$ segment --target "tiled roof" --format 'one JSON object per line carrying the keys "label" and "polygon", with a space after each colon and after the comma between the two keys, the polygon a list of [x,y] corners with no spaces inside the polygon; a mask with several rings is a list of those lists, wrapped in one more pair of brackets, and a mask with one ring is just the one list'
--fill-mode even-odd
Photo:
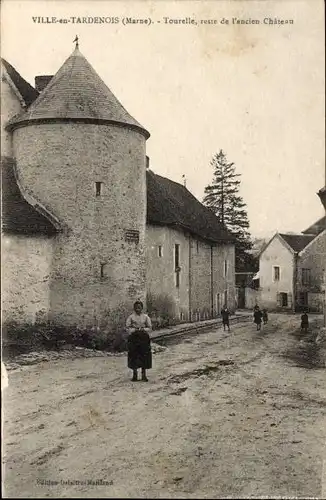
{"label": "tiled roof", "polygon": [[295,252],[299,252],[303,250],[316,236],[317,235],[300,234],[296,235],[290,234],[280,234],[280,235],[288,244]]}
{"label": "tiled roof", "polygon": [[21,95],[25,102],[26,106],[29,106],[38,96],[40,93],[25,80],[21,76],[15,69],[15,68],[4,59],[2,58],[1,60],[9,76],[14,84]]}
{"label": "tiled roof", "polygon": [[[233,241],[232,237],[220,223],[215,215],[205,207],[183,186],[147,170],[147,223],[180,227],[202,238],[212,242]],[[53,235],[57,231],[54,225],[23,198],[15,177],[13,160],[8,158],[2,158],[1,164],[2,216],[2,228],[5,233],[26,234],[42,234]]]}
{"label": "tiled roof", "polygon": [[10,121],[8,126],[14,126],[20,123],[37,120],[42,121],[50,119],[60,119],[101,121],[112,122],[130,126],[139,130],[148,138],[149,134],[126,110],[101,79],[77,47],[72,54],[64,63],[43,91],[26,112],[21,114]]}
{"label": "tiled roof", "polygon": [[[180,227],[199,237],[212,242],[232,242],[234,239],[211,211],[200,203],[185,187],[168,179],[147,171],[147,223],[176,227]],[[13,159],[2,158],[1,164],[2,170],[1,182],[2,198],[2,228],[5,233],[26,234],[42,234],[53,235],[58,231],[48,218],[38,211],[24,199],[16,182]]]}
{"label": "tiled roof", "polygon": [[24,199],[17,184],[14,171],[14,163],[12,159],[6,158],[1,158],[1,182],[2,204],[1,216],[2,222],[2,229],[4,233],[27,234],[38,234],[53,235],[56,233],[56,229],[48,219],[40,213]]}
{"label": "tiled roof", "polygon": [[215,214],[198,201],[184,186],[168,179],[155,174],[151,171],[147,171],[147,223],[180,227],[204,239],[214,242],[225,241],[234,241],[234,239],[223,225],[219,221]]}
{"label": "tiled roof", "polygon": [[316,235],[320,233],[324,230],[326,229],[326,215],[320,219],[304,231],[302,232],[305,234],[314,234]]}

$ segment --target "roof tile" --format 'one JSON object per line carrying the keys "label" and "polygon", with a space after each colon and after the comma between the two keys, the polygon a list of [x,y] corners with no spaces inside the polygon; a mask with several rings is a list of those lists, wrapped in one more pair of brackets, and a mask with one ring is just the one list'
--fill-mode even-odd
{"label": "roof tile", "polygon": [[28,121],[54,119],[96,120],[113,122],[137,128],[148,138],[149,134],[125,109],[109,89],[77,47],[54,76],[44,90],[33,103],[28,110],[11,120],[8,126],[12,127],[20,123]]}
{"label": "roof tile", "polygon": [[147,171],[147,223],[152,224],[175,226],[179,226],[203,239],[215,242],[228,242],[234,241],[234,238],[220,222],[214,213],[197,200],[185,187],[177,183],[153,173],[152,171]]}
{"label": "roof tile", "polygon": [[288,244],[295,252],[299,252],[303,250],[316,236],[317,235],[300,234],[296,235],[290,234],[280,234],[280,235]]}
{"label": "roof tile", "polygon": [[2,212],[1,216],[2,222],[2,229],[4,233],[27,234],[37,234],[54,235],[57,231],[51,222],[24,199],[17,184],[15,176],[13,160],[5,157],[1,159],[1,182],[2,204]]}
{"label": "roof tile", "polygon": [[26,106],[29,106],[38,96],[40,93],[25,80],[21,76],[15,69],[15,68],[4,59],[2,58],[1,60],[9,76],[14,84],[21,95],[25,102]]}

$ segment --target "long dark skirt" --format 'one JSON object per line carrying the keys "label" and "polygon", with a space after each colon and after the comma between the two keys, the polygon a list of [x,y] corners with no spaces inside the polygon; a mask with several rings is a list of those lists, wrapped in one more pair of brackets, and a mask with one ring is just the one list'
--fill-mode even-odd
{"label": "long dark skirt", "polygon": [[254,313],[254,323],[258,324],[257,325],[261,324],[262,320],[262,315],[258,313]]}
{"label": "long dark skirt", "polygon": [[142,330],[141,331],[137,331],[129,335],[128,340],[128,368],[133,369],[143,368],[148,369],[152,368],[152,356],[150,339],[149,334]]}

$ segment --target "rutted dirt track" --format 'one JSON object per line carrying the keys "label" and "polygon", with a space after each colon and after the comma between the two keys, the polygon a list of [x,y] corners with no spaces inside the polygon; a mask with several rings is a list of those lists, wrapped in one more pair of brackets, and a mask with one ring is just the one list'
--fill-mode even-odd
{"label": "rutted dirt track", "polygon": [[9,373],[9,388],[6,395],[5,446],[5,497],[33,498],[50,497],[209,498],[274,497],[325,498],[326,488],[322,489],[322,478],[326,471],[325,441],[326,431],[326,373],[321,352],[312,344],[300,342],[297,317],[270,315],[269,324],[258,334],[251,323],[233,326],[230,333],[217,330],[168,342],[166,351],[154,355],[154,367],[149,373],[150,383],[131,383],[125,357],[103,357],[58,361],[39,364]]}

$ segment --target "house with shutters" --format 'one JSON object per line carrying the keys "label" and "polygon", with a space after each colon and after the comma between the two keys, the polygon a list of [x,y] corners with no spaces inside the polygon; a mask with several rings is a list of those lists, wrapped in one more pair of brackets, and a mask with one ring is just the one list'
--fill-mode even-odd
{"label": "house with shutters", "polygon": [[185,186],[155,174],[150,167],[146,151],[146,142],[150,136],[149,132],[129,114],[81,53],[77,46],[55,75],[35,77],[35,89],[5,60],[1,61],[2,91],[1,140],[2,214],[2,317],[4,322],[32,323],[50,321],[59,324],[85,326],[109,326],[129,314],[135,300],[156,299],[162,295],[168,298],[175,318],[186,321],[215,317],[225,302],[234,311],[235,305],[234,261],[234,239],[211,211],[204,207]]}
{"label": "house with shutters", "polygon": [[305,309],[314,312],[323,312],[323,303],[324,299],[323,288],[324,273],[326,264],[326,229],[320,226],[312,235],[305,232],[301,234],[275,234],[271,240],[265,245],[260,254],[259,267],[260,292],[259,297],[261,306],[270,310],[299,311]]}

